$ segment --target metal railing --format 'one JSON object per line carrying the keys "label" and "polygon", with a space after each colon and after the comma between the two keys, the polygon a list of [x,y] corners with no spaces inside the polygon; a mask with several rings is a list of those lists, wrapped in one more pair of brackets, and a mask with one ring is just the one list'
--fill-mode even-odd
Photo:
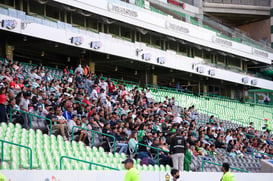
{"label": "metal railing", "polygon": [[253,121],[254,125],[255,125],[257,126],[253,126],[257,129],[258,127],[258,130],[261,130],[261,121],[262,123],[263,119],[257,117],[251,116],[248,117],[249,125],[251,121],[252,122],[251,120],[259,120],[257,121]]}
{"label": "metal railing", "polygon": [[1,161],[4,161],[4,143],[13,145],[24,148],[29,150],[30,156],[29,162],[31,171],[32,169],[32,148],[29,147],[24,145],[19,144],[4,140],[0,139],[1,145]]}
{"label": "metal railing", "polygon": [[249,136],[253,138],[255,138],[255,135],[250,134],[246,133],[243,132],[244,135]]}
{"label": "metal railing", "polygon": [[197,121],[197,125],[198,127],[200,122],[206,124],[207,122],[206,121],[198,120]]}
{"label": "metal railing", "polygon": [[75,100],[72,102],[77,103],[79,103],[81,105],[87,106],[88,104]]}
{"label": "metal railing", "polygon": [[205,2],[212,3],[230,4],[239,5],[244,5],[259,6],[270,6],[270,4],[271,0],[247,0],[249,1],[241,0],[237,0],[233,1],[229,0],[204,0]]}
{"label": "metal railing", "polygon": [[[266,118],[265,115],[265,113],[269,113],[270,114],[272,119],[273,119],[273,113],[265,110],[263,110],[263,114],[264,118]],[[269,117],[268,119],[270,119]]]}
{"label": "metal railing", "polygon": [[256,153],[260,153],[258,154],[269,156],[272,160],[273,156],[273,155],[261,152],[257,151],[253,151],[252,156],[255,157],[254,153],[255,154]]}
{"label": "metal railing", "polygon": [[157,161],[158,165],[160,165],[159,160],[159,151],[165,152],[166,153],[170,153],[168,151],[164,150],[162,150],[162,149],[147,145],[141,143],[137,143],[135,147],[135,153],[136,155],[138,151],[137,147],[138,149],[138,145],[146,147],[157,150]]}
{"label": "metal railing", "polygon": [[15,111],[20,112],[26,114],[30,116],[30,128],[32,128],[32,116],[46,120],[50,121],[50,128],[49,132],[50,130],[50,136],[52,133],[52,120],[48,118],[42,117],[31,113],[20,110],[15,109],[11,108],[10,109],[10,122],[12,122],[12,111]]}
{"label": "metal railing", "polygon": [[229,109],[233,111],[233,118],[235,118],[235,109],[231,107],[220,104],[215,104],[215,108],[217,106],[225,108],[225,109]]}
{"label": "metal railing", "polygon": [[245,123],[243,119],[230,119],[230,121],[237,124],[240,124],[243,125],[248,123]]}
{"label": "metal railing", "polygon": [[214,115],[214,117],[218,118],[219,121],[221,119],[219,115],[220,114],[218,114],[214,112],[209,111],[204,109],[199,109],[201,108],[197,109],[198,112],[199,110],[200,114],[202,112],[206,114],[210,117],[209,115]]}
{"label": "metal railing", "polygon": [[119,171],[119,169],[117,168],[115,168],[108,166],[96,163],[84,160],[82,160],[80,159],[67,156],[61,156],[60,159],[60,170],[62,170],[62,161],[64,158],[77,161],[89,164],[89,169],[92,170],[92,165],[99,166],[105,168],[107,168],[113,170]]}
{"label": "metal railing", "polygon": [[116,148],[116,138],[112,135],[111,135],[104,133],[93,130],[92,130],[85,128],[77,126],[73,126],[72,129],[72,142],[74,139],[74,128],[83,129],[81,130],[91,131],[93,134],[93,147],[95,144],[95,133],[98,134],[105,135],[103,136],[111,137],[113,140],[113,154],[115,154]]}
{"label": "metal railing", "polygon": [[[204,172],[204,165],[205,163],[212,164],[218,166],[223,166],[221,164],[213,163],[215,162],[205,161],[206,160],[202,161],[202,172]],[[248,171],[246,170],[241,169],[233,167],[231,167],[229,168],[235,170],[248,173]]]}

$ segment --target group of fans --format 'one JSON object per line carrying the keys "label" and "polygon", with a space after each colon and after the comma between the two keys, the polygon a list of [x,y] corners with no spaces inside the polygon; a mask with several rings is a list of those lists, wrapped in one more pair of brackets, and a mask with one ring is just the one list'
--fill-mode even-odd
{"label": "group of fans", "polygon": [[[273,153],[273,140],[268,129],[262,132],[255,131],[252,124],[248,127],[239,127],[235,129],[227,129],[213,115],[203,127],[197,124],[199,116],[197,109],[193,105],[187,108],[180,108],[177,104],[175,98],[167,98],[161,102],[155,102],[149,89],[142,89],[134,88],[129,90],[121,82],[114,82],[109,78],[100,77],[91,72],[88,66],[83,67],[79,65],[75,70],[65,67],[62,79],[55,79],[41,65],[29,70],[17,62],[6,60],[0,63],[0,122],[6,122],[10,121],[9,113],[12,112],[12,122],[21,124],[26,129],[30,128],[30,113],[39,116],[38,126],[47,134],[52,123],[53,134],[61,134],[64,140],[71,140],[72,131],[78,140],[89,146],[103,146],[106,151],[113,151],[113,144],[115,140],[117,151],[141,159],[141,164],[156,164],[158,160],[160,164],[169,165],[177,169],[189,171],[192,156],[202,156],[205,160],[214,157],[223,158],[227,156],[244,158],[246,154],[254,154],[256,158],[269,158]],[[223,156],[215,150],[219,148],[225,149],[228,154]],[[89,130],[94,130],[105,134],[93,134]],[[134,154],[137,148],[137,155]]]}

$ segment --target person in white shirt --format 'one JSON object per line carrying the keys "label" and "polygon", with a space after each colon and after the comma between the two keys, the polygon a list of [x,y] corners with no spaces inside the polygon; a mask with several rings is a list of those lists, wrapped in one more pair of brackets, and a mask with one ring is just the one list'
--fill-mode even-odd
{"label": "person in white shirt", "polygon": [[[31,94],[32,93],[27,92],[23,94],[25,95],[24,96],[21,100],[19,106],[20,106],[20,110],[24,111],[25,112],[29,112],[29,101]],[[23,128],[24,128],[28,129],[29,127],[28,115],[26,113],[22,113],[23,121],[24,119]]]}
{"label": "person in white shirt", "polygon": [[220,132],[223,133],[225,132],[225,127],[224,129],[223,124],[224,123],[220,122],[219,127],[216,129],[218,130],[222,131]]}
{"label": "person in white shirt", "polygon": [[53,130],[54,129],[59,129],[64,140],[64,141],[68,140],[66,136],[67,122],[67,121],[63,115],[63,111],[62,113],[61,108],[57,108],[56,110],[57,116],[57,120],[58,124],[54,126]]}
{"label": "person in white shirt", "polygon": [[33,89],[35,89],[40,86],[40,79],[36,79],[34,83],[33,81],[32,84]]}
{"label": "person in white shirt", "polygon": [[181,117],[176,114],[175,113],[175,118],[173,119],[173,123],[178,123],[179,124],[183,121]]}
{"label": "person in white shirt", "polygon": [[105,79],[101,78],[101,80],[99,84],[99,85],[103,90],[104,88],[104,90],[107,94],[108,84],[108,83],[103,80]]}
{"label": "person in white shirt", "polygon": [[85,74],[84,73],[84,71],[81,65],[80,63],[77,68],[76,68],[74,73],[75,73],[76,76],[77,72],[80,72],[81,75]]}
{"label": "person in white shirt", "polygon": [[227,131],[226,142],[226,143],[230,143],[228,142],[234,138],[231,136],[231,132],[229,131]]}
{"label": "person in white shirt", "polygon": [[99,97],[102,101],[104,104],[105,106],[106,102],[106,97],[107,97],[104,89],[101,88],[100,91]]}
{"label": "person in white shirt", "polygon": [[97,100],[98,98],[98,94],[96,90],[97,86],[95,85],[93,85],[93,89],[90,96],[91,100]]}
{"label": "person in white shirt", "polygon": [[35,69],[36,70],[31,70],[30,78],[31,77],[33,79],[40,79],[41,81],[41,77],[38,75],[37,74],[35,71],[37,70]]}
{"label": "person in white shirt", "polygon": [[[67,124],[69,135],[72,135],[72,129],[74,126],[78,126],[76,125],[77,117],[76,115],[72,115],[72,119],[70,120],[68,120]],[[75,127],[73,130],[75,134],[76,133],[80,130],[79,129]]]}
{"label": "person in white shirt", "polygon": [[153,102],[152,94],[150,93],[150,89],[147,89],[146,93],[146,97],[147,97],[149,103],[152,102]]}

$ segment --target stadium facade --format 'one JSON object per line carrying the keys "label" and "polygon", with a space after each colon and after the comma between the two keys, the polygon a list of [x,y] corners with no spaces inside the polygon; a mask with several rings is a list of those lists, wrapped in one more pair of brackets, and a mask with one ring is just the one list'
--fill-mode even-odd
{"label": "stadium facade", "polygon": [[[90,65],[92,72],[101,73],[105,75],[112,75],[116,78],[135,81],[142,85],[159,85],[173,87],[183,90],[191,91],[197,94],[211,94],[240,99],[245,99],[248,95],[248,89],[260,89],[273,90],[272,71],[273,50],[271,48],[270,25],[267,30],[265,25],[260,24],[273,24],[270,0],[257,1],[251,0],[246,1],[240,0],[204,0],[175,0],[131,0],[127,1],[111,0],[88,1],[84,0],[63,0],[11,1],[1,0],[0,16],[1,20],[1,47],[0,56],[15,60],[47,65],[62,68],[66,65],[76,66],[80,63]],[[265,94],[269,97],[273,95],[270,93]],[[253,27],[258,30],[254,33]],[[240,28],[247,31],[245,34]]]}

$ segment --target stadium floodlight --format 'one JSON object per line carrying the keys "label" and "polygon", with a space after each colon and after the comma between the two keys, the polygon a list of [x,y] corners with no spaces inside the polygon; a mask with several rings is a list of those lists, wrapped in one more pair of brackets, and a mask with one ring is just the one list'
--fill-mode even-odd
{"label": "stadium floodlight", "polygon": [[248,84],[248,77],[243,77],[242,80],[242,82],[246,84],[247,82]]}
{"label": "stadium floodlight", "polygon": [[204,67],[200,66],[197,67],[197,72],[200,73],[204,73]]}

